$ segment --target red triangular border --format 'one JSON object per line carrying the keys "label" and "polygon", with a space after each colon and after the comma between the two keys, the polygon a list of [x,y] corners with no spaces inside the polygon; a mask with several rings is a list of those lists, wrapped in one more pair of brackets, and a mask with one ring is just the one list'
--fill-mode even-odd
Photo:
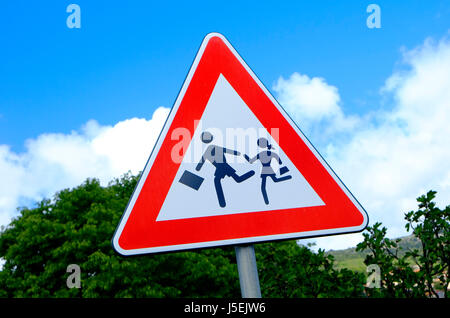
{"label": "red triangular border", "polygon": [[[292,121],[268,92],[223,36],[219,34],[209,34],[205,39],[181,92],[158,141],[113,239],[113,246],[119,253],[127,255],[186,249],[209,246],[244,243],[267,240],[354,232],[363,230],[368,222],[367,214]],[[171,150],[179,141],[170,139],[172,131],[180,126],[186,128],[194,136],[194,121],[200,119],[220,74],[223,75],[262,124],[270,132],[272,128],[279,128],[279,145],[326,205],[310,207],[271,211],[246,213],[162,221],[155,222],[159,212],[177,173],[180,163],[175,163],[171,158]]]}

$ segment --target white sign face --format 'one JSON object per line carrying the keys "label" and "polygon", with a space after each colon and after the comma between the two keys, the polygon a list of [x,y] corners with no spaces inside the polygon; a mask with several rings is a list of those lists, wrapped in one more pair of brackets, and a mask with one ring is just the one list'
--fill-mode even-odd
{"label": "white sign face", "polygon": [[[265,128],[259,121],[224,77],[220,75],[212,94],[197,128],[158,216],[157,221],[241,213],[255,212],[325,205],[322,201]],[[275,173],[283,166],[288,167],[291,179],[276,183],[267,179],[266,188],[269,204],[265,204],[261,189],[261,179],[262,165],[257,161],[251,164],[241,155],[225,154],[227,162],[236,170],[237,175],[243,175],[252,169],[256,174],[244,182],[238,183],[231,178],[225,178],[221,180],[223,190],[226,201],[226,207],[219,207],[214,181],[215,167],[207,161],[198,173],[195,169],[208,145],[201,142],[201,134],[204,130],[219,135],[210,143],[229,149],[236,150],[251,157],[256,156],[262,150],[257,144],[257,140],[261,137],[267,138],[273,146],[273,152],[277,154],[282,161],[282,166],[275,160],[271,160],[270,165]],[[178,182],[186,170],[195,173],[205,179],[198,191]]]}

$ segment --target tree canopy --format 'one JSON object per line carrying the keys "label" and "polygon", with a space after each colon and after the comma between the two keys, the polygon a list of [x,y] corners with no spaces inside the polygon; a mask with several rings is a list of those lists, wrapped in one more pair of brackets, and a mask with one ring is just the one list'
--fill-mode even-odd
{"label": "tree canopy", "polygon": [[366,265],[375,264],[380,267],[380,288],[366,289],[368,296],[379,297],[440,297],[437,291],[442,290],[443,297],[448,297],[450,280],[448,274],[450,267],[450,205],[440,210],[434,201],[436,191],[429,191],[428,193],[417,198],[418,210],[405,213],[405,228],[413,234],[420,242],[420,248],[409,248],[405,250],[398,244],[400,239],[393,240],[386,237],[387,229],[378,222],[367,228],[364,234],[364,241],[357,245],[357,251],[370,250],[364,262]]}
{"label": "tree canopy", "polygon": [[[104,187],[95,179],[89,179],[76,188],[59,191],[52,200],[46,199],[39,202],[32,208],[21,208],[17,217],[0,231],[0,256],[5,262],[0,273],[0,297],[240,297],[240,289],[234,247],[213,248],[193,251],[128,257],[123,257],[115,253],[111,246],[111,239],[121,216],[135,187],[138,177],[127,174]],[[322,250],[315,253],[305,246],[300,246],[294,241],[255,244],[262,297],[357,297],[363,294],[364,275],[346,269],[338,270],[334,269],[332,256],[326,256]],[[78,264],[81,274],[81,288],[68,288],[66,282],[69,275],[66,268],[71,264]]]}

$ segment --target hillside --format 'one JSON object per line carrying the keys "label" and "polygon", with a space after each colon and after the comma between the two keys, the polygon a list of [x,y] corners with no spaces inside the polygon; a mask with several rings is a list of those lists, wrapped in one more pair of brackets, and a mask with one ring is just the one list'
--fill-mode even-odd
{"label": "hillside", "polygon": [[[365,272],[366,268],[364,262],[365,256],[369,253],[366,251],[356,252],[356,247],[340,250],[331,250],[326,252],[327,255],[333,255],[335,259],[335,264],[336,268],[346,268],[361,272]],[[411,249],[420,249],[420,241],[412,235],[400,237],[399,247],[401,247],[401,251],[407,251]]]}

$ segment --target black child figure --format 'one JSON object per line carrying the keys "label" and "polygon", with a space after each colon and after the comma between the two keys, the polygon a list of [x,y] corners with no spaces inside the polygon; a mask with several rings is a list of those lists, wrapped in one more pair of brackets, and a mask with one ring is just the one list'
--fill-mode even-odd
{"label": "black child figure", "polygon": [[[216,145],[209,145],[205,151],[201,159],[197,165],[195,170],[199,171],[207,159],[215,168],[214,179],[214,183],[217,196],[219,203],[220,207],[225,207],[226,203],[221,183],[221,179],[222,179],[226,176],[231,177],[238,183],[242,182],[253,176],[256,173],[252,170],[240,176],[236,174],[236,170],[231,167],[226,161],[225,154],[226,153],[238,156],[240,155],[240,152],[234,150],[230,150]],[[206,144],[210,143],[213,139],[213,135],[206,131],[201,134],[201,138],[202,142]]]}
{"label": "black child figure", "polygon": [[261,190],[263,197],[264,201],[268,206],[269,201],[266,189],[266,180],[268,176],[275,182],[279,182],[291,179],[293,177],[290,175],[278,178],[277,178],[275,173],[270,164],[272,159],[276,159],[281,166],[282,162],[278,155],[270,150],[272,147],[266,138],[258,138],[257,145],[261,148],[267,148],[267,150],[262,151],[252,158],[249,158],[245,153],[244,157],[250,164],[258,160],[262,163],[261,178]]}

